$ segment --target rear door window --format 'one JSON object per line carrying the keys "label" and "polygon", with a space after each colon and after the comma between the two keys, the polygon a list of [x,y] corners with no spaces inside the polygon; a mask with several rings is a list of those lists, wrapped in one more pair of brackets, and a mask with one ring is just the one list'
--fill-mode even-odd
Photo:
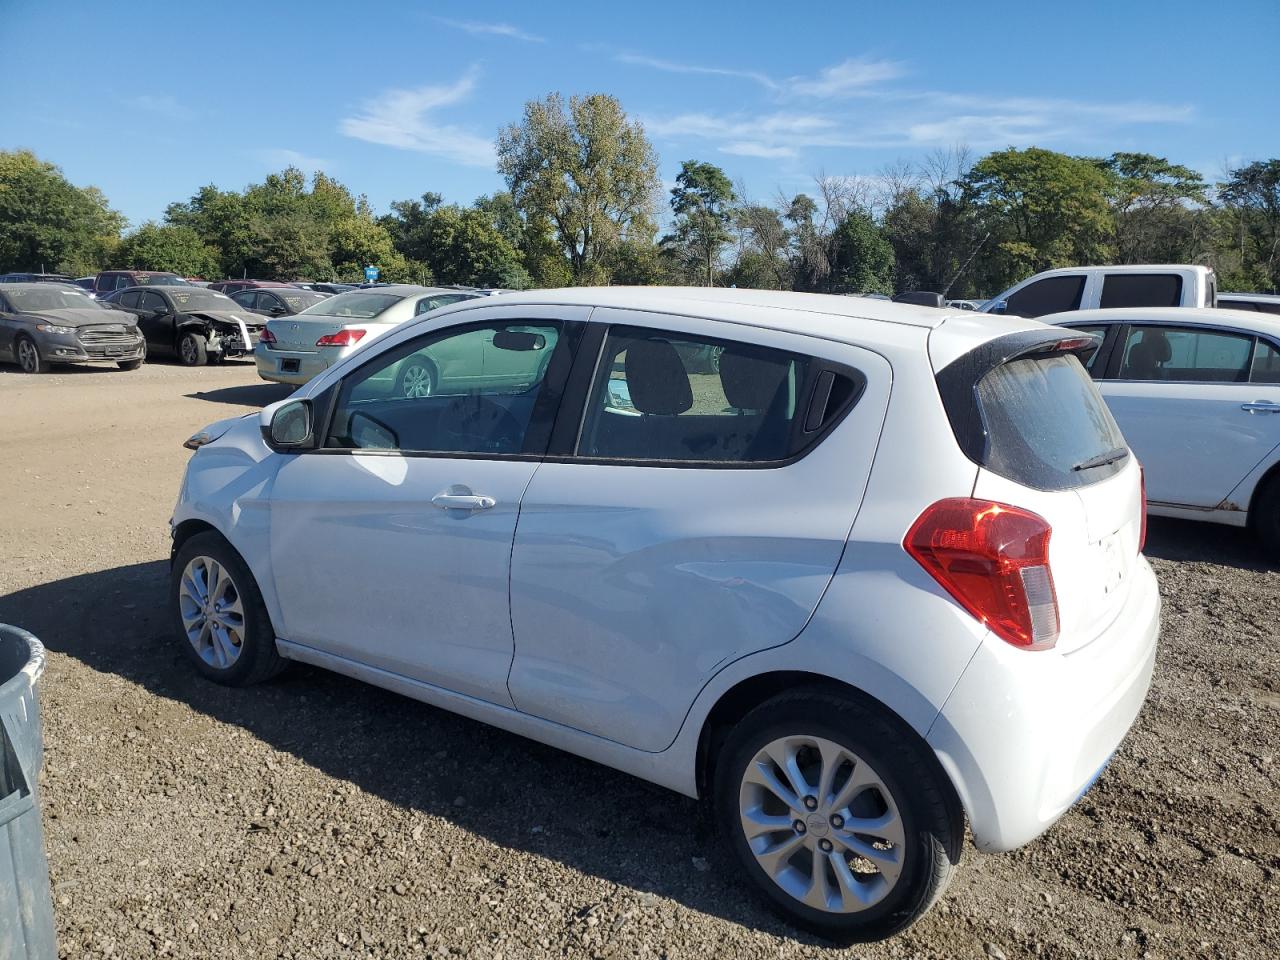
{"label": "rear door window", "polygon": [[1008,314],[1031,318],[1053,313],[1077,310],[1080,306],[1085,284],[1085,275],[1064,275],[1045,278],[1030,284],[1010,295],[1006,300]]}
{"label": "rear door window", "polygon": [[1181,305],[1182,291],[1182,276],[1175,274],[1143,274],[1124,273],[1105,275],[1099,308],[1150,307],[1172,307]]}
{"label": "rear door window", "polygon": [[1249,379],[1251,383],[1274,384],[1280,384],[1280,351],[1273,344],[1259,339],[1255,347]]}
{"label": "rear door window", "polygon": [[1097,389],[1074,354],[1057,354],[1046,356],[1015,359],[988,372],[978,383],[978,401],[987,436],[985,467],[1013,481],[1041,490],[1061,490],[1087,485],[1109,477],[1122,468],[1128,450],[1122,435]]}
{"label": "rear door window", "polygon": [[1119,376],[1121,380],[1226,383],[1247,382],[1254,343],[1254,337],[1219,330],[1169,326],[1134,325],[1129,330],[1124,343]]}
{"label": "rear door window", "polygon": [[852,406],[862,385],[855,372],[830,370],[813,358],[769,348],[638,328],[614,327],[608,335],[589,399],[577,450],[580,457],[647,462],[745,464],[787,460],[810,446]]}

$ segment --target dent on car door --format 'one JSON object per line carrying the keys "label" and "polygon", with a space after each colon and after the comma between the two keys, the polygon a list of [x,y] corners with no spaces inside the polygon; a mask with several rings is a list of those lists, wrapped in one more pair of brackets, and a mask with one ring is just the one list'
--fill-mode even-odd
{"label": "dent on car door", "polygon": [[[438,329],[373,353],[338,385],[323,449],[285,458],[272,484],[269,523],[273,582],[284,621],[277,627],[288,642],[510,707],[506,683],[513,647],[508,598],[510,552],[521,497],[544,452],[568,365],[575,320],[585,320],[585,309],[525,307],[518,322],[537,325],[548,338],[557,337],[564,359],[538,381],[518,389],[482,382],[480,342],[471,337],[475,330],[500,328],[509,322],[499,311],[476,327]],[[406,356],[453,354],[459,365],[470,363],[475,372],[428,395],[407,396],[396,390],[396,372]]]}
{"label": "dent on car door", "polygon": [[1280,444],[1280,413],[1267,413],[1256,404],[1280,403],[1280,385],[1265,382],[1269,354],[1250,333],[1179,325],[1133,324],[1125,330],[1109,361],[1109,379],[1099,385],[1126,439],[1144,466],[1148,499],[1153,503],[1205,509],[1221,508],[1236,486]]}
{"label": "dent on car door", "polygon": [[[615,323],[601,352],[584,343],[579,358],[600,355],[581,420],[569,423],[567,455],[541,465],[524,496],[512,556],[511,599],[516,651],[508,686],[519,710],[643,750],[660,751],[671,743],[697,693],[717,671],[738,657],[794,640],[809,619],[836,567],[860,504],[887,404],[890,369],[884,358],[858,348],[769,331],[753,331],[737,342],[707,336],[704,322],[598,309],[592,319]],[[681,358],[709,346],[720,347],[718,370],[693,373]]]}

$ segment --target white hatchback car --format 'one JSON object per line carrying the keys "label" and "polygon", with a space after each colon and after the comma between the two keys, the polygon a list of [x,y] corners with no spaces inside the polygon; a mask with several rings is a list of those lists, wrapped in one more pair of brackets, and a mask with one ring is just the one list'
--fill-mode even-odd
{"label": "white hatchback car", "polygon": [[1280,557],[1280,318],[1263,313],[1218,309],[1134,308],[1072,312],[1041,317],[1047,322],[1102,336],[1101,347],[1086,363],[1129,444],[1144,465],[1150,510],[1154,514],[1252,528],[1272,554]]}
{"label": "white hatchback car", "polygon": [[[1160,617],[1156,580],[1141,553],[1144,517],[1139,468],[1077,357],[1094,340],[1031,321],[849,298],[742,290],[617,288],[540,291],[454,305],[409,322],[258,415],[219,422],[197,435],[173,520],[172,617],[178,639],[201,674],[225,684],[261,682],[292,659],[319,665],[548,743],[712,803],[744,874],[793,922],[836,939],[883,937],[904,928],[936,901],[960,855],[966,816],[979,848],[1004,851],[1035,839],[1091,785],[1136,718],[1150,683]],[[405,367],[433,369],[429,391],[400,389]]]}

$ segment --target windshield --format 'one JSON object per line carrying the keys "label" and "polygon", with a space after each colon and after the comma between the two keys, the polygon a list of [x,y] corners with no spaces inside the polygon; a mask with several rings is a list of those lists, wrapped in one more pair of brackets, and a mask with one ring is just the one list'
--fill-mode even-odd
{"label": "windshield", "polygon": [[144,275],[134,278],[137,285],[161,285],[192,286],[187,281],[179,277],[169,275],[153,276]]}
{"label": "windshield", "polygon": [[66,309],[107,309],[85,294],[76,291],[51,287],[43,289],[6,289],[2,292],[9,299],[16,310],[20,312],[36,312]]}
{"label": "windshield", "polygon": [[323,316],[362,319],[371,319],[386,311],[404,298],[402,294],[382,293],[359,290],[337,295],[315,304],[302,311],[300,316]]}
{"label": "windshield", "polygon": [[171,291],[169,294],[178,310],[184,312],[203,310],[220,311],[233,311],[241,308],[229,296],[210,290],[193,286],[189,289]]}
{"label": "windshield", "polygon": [[278,294],[290,307],[296,311],[329,299],[329,295],[306,290],[284,292],[278,291],[272,291]]}

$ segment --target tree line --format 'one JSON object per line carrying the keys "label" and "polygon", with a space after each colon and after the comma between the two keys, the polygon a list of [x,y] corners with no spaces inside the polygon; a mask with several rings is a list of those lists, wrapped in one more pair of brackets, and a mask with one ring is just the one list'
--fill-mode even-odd
{"label": "tree line", "polygon": [[988,296],[1039,270],[1088,263],[1202,263],[1216,268],[1221,290],[1280,291],[1280,158],[1252,162],[1226,170],[1220,182],[1210,183],[1197,171],[1154,155],[1122,151],[1106,157],[1075,156],[1035,147],[998,150],[976,159],[963,147],[938,151],[915,163],[895,163],[868,177],[815,176],[810,191],[758,200],[715,163],[685,160],[673,187],[663,195],[656,152],[642,128],[611,95],[551,96],[527,103],[521,118],[498,133],[496,165],[508,188],[460,206],[431,191],[376,214],[365,197],[320,171],[309,177],[291,167],[237,191],[209,185],[132,231],[98,188],[71,185],[56,166],[25,150],[0,151],[0,271],[41,269],[82,275],[107,267],[170,270],[187,276],[273,279],[358,280],[365,264],[377,264],[385,280],[517,288],[594,284],[704,284],[839,293],[887,293],[930,289],[954,298]]}

